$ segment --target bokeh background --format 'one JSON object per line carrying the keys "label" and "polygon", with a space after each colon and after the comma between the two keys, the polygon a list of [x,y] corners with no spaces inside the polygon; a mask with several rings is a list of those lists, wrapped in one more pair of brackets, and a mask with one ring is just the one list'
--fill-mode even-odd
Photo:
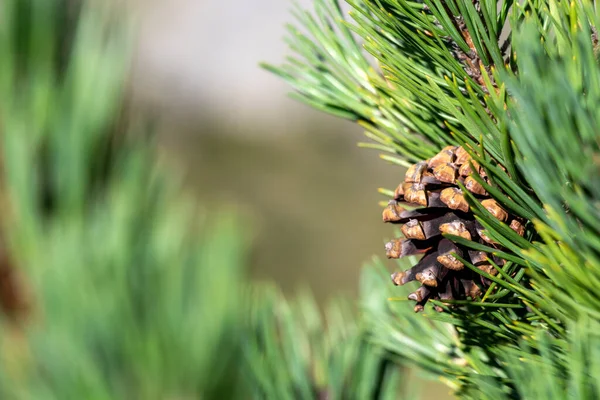
{"label": "bokeh background", "polygon": [[[195,192],[203,204],[233,204],[244,211],[254,234],[251,268],[253,277],[273,279],[288,293],[299,286],[308,286],[320,301],[341,293],[353,297],[357,295],[360,268],[374,256],[384,256],[383,243],[393,235],[392,229],[381,222],[381,208],[377,203],[385,199],[376,191],[378,187],[394,188],[403,178],[404,170],[379,159],[375,151],[358,148],[356,143],[363,140],[362,131],[355,124],[325,115],[287,97],[290,87],[276,77],[259,68],[258,62],[281,63],[288,52],[284,40],[285,24],[292,22],[292,0],[150,0],[136,3],[139,33],[132,77],[132,91],[135,102],[156,112],[159,117],[160,141],[166,152],[184,171],[188,187]],[[429,383],[422,391],[424,398],[444,398],[448,390],[442,386]],[[300,0],[299,4],[306,8],[311,8],[311,0]]]}
{"label": "bokeh background", "polygon": [[[261,61],[282,63],[287,51],[283,38],[286,24],[293,21],[291,13],[292,2],[285,0],[232,1],[170,0],[139,2],[138,39],[133,77],[134,98],[160,115],[161,142],[175,161],[184,169],[189,186],[205,204],[236,203],[248,216],[254,232],[253,273],[257,278],[272,277],[287,290],[306,283],[319,299],[341,292],[356,294],[360,267],[375,254],[383,255],[384,236],[391,235],[390,227],[381,223],[379,202],[384,198],[376,192],[379,186],[395,187],[404,171],[379,159],[375,151],[357,148],[356,143],[362,139],[362,131],[352,123],[324,115],[286,97],[291,88],[258,66]],[[301,0],[300,5],[311,8],[311,0]]]}

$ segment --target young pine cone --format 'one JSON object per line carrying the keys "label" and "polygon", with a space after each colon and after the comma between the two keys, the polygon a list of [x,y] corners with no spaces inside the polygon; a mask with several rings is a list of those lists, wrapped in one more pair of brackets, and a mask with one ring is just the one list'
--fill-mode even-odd
{"label": "young pine cone", "polygon": [[[429,299],[449,300],[454,299],[479,298],[491,282],[468,268],[452,254],[455,254],[486,272],[494,275],[498,272],[489,262],[490,258],[499,266],[505,264],[503,260],[484,252],[468,249],[441,236],[445,233],[482,243],[492,247],[498,247],[496,243],[486,236],[482,226],[476,220],[457,182],[461,182],[494,217],[507,224],[520,235],[524,235],[524,220],[510,214],[497,203],[473,177],[475,173],[487,181],[485,172],[468,154],[462,147],[449,146],[430,159],[417,163],[408,169],[404,180],[395,191],[395,197],[383,212],[383,222],[402,224],[401,230],[405,238],[390,241],[385,247],[388,258],[398,258],[411,255],[424,254],[419,262],[407,271],[393,273],[392,280],[398,286],[417,280],[423,285],[407,297],[416,302],[415,311],[420,312]],[[422,208],[410,210],[404,209],[400,203],[405,203]]]}

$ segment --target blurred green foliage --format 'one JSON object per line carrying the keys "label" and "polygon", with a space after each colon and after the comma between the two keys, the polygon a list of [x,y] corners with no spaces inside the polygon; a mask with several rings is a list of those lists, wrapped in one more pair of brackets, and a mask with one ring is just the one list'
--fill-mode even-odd
{"label": "blurred green foliage", "polygon": [[24,280],[14,283],[15,296],[25,298],[31,307],[12,318],[7,314],[0,322],[0,398],[15,399],[125,398],[156,399],[213,398],[300,398],[395,398],[399,371],[382,351],[377,351],[366,341],[364,330],[352,322],[354,313],[344,306],[331,306],[325,322],[311,296],[301,296],[290,304],[270,286],[253,286],[245,276],[248,235],[235,209],[200,209],[183,189],[181,177],[161,161],[151,129],[142,119],[121,112],[131,42],[129,28],[108,4],[93,2],[10,0],[2,3],[2,34],[0,38],[0,113],[3,159],[2,203],[4,243],[10,256],[6,267],[16,270]]}
{"label": "blurred green foliage", "polygon": [[[142,398],[199,397],[218,389],[218,382],[236,348],[241,287],[243,280],[244,233],[232,212],[221,211],[216,214],[197,210],[192,201],[181,194],[180,180],[157,162],[152,138],[135,133],[144,128],[136,124],[116,123],[121,102],[125,74],[129,59],[129,37],[122,21],[114,22],[109,6],[85,1],[79,14],[73,2],[47,1],[8,1],[2,3],[2,34],[0,38],[1,114],[5,209],[3,217],[6,242],[16,268],[23,272],[29,287],[17,295],[32,296],[33,310],[16,323],[6,319],[2,325],[3,346],[0,380],[0,398]],[[70,38],[62,36],[65,22],[72,29]]]}

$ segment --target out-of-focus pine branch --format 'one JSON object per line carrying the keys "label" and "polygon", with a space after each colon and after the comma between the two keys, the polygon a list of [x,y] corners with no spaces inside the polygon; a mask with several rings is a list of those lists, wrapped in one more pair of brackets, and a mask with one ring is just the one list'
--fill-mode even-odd
{"label": "out-of-focus pine branch", "polygon": [[265,285],[255,288],[252,296],[253,300],[248,320],[249,326],[248,338],[244,346],[253,398],[264,399],[377,399],[414,398],[400,371],[382,348],[374,346],[366,340],[366,332],[361,322],[358,322],[344,300],[328,304],[323,316],[309,294],[305,293],[287,302],[274,287]]}
{"label": "out-of-focus pine branch", "polygon": [[8,0],[1,3],[0,70],[0,109],[2,157],[2,228],[10,271],[23,279],[8,281],[3,273],[0,289],[25,298],[30,308],[14,319],[3,319],[0,328],[0,398],[151,398],[230,396],[235,388],[223,384],[225,378],[235,379],[229,368],[240,338],[237,328],[244,248],[243,233],[231,212],[221,211],[215,214],[198,209],[182,191],[179,179],[158,160],[152,141],[134,134],[147,128],[142,124],[119,123],[131,40],[126,20],[117,19],[108,6],[99,2],[84,2],[73,8],[63,1]]}

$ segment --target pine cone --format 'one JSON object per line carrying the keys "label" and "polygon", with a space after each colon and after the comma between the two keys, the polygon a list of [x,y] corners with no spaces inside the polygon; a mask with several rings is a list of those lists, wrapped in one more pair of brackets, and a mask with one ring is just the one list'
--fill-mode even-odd
{"label": "pine cone", "polygon": [[[415,311],[420,312],[429,299],[474,299],[480,297],[491,282],[468,268],[452,254],[457,255],[491,275],[495,275],[497,271],[489,262],[489,258],[501,267],[505,261],[490,254],[465,248],[443,237],[443,232],[498,248],[498,244],[486,236],[482,226],[476,221],[467,201],[457,183],[461,182],[494,217],[507,224],[520,235],[524,235],[524,221],[503,209],[472,176],[476,173],[487,182],[485,171],[468,154],[462,147],[449,146],[430,159],[417,163],[408,169],[404,180],[395,191],[395,197],[383,212],[383,221],[402,224],[401,230],[405,238],[391,241],[385,245],[387,258],[399,258],[412,255],[423,254],[419,262],[408,270],[392,274],[392,281],[399,286],[415,280],[423,284],[407,298],[416,302]],[[407,211],[400,203],[423,207]]]}

